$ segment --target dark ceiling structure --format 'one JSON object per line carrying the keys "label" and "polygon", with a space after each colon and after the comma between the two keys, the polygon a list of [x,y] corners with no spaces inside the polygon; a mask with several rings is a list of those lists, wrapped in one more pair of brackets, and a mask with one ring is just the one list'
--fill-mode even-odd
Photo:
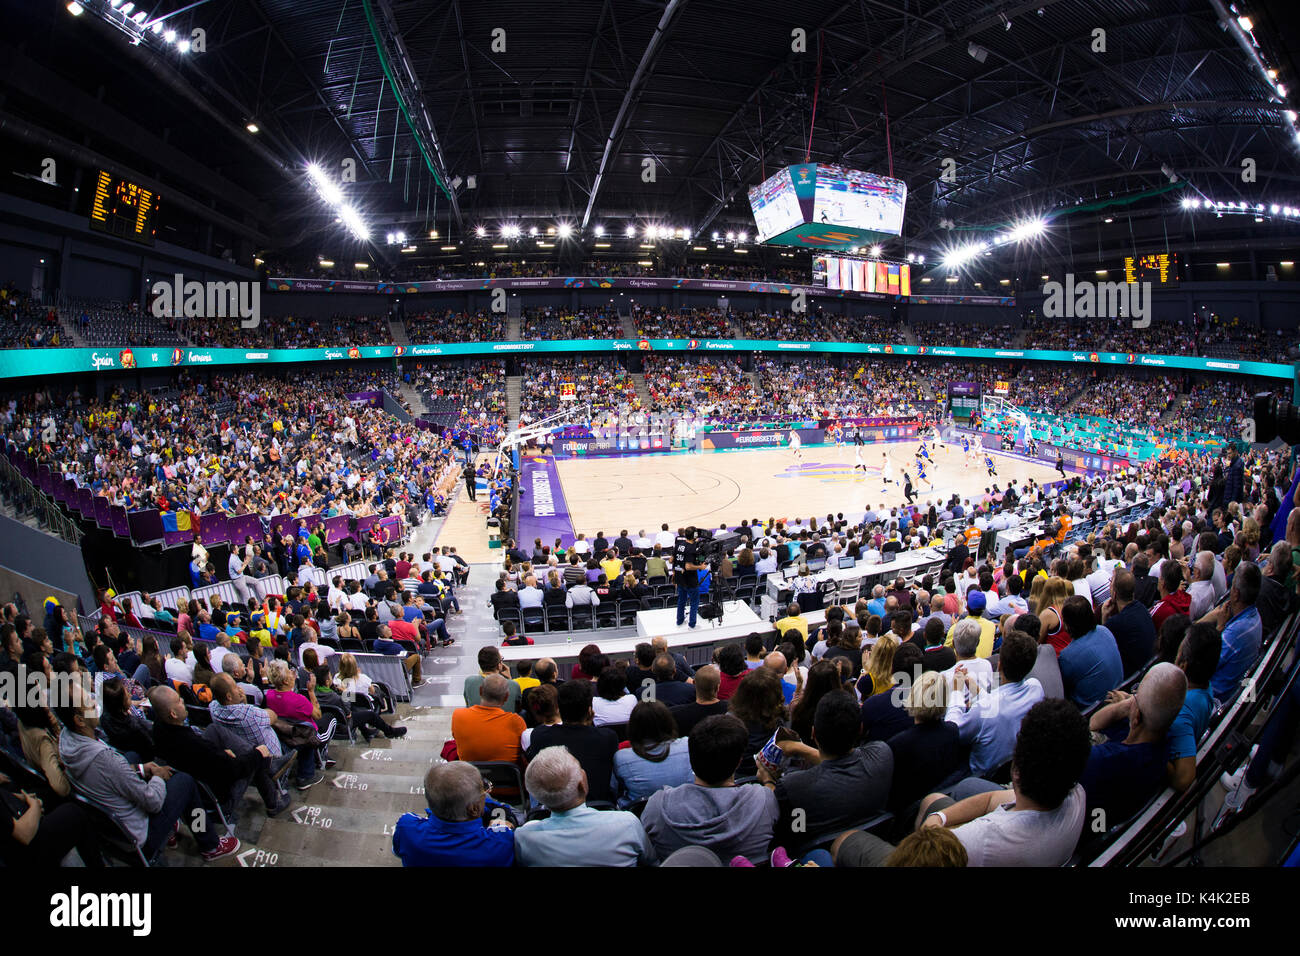
{"label": "dark ceiling structure", "polygon": [[[1181,197],[1300,206],[1300,153],[1290,101],[1258,66],[1266,62],[1300,91],[1291,4],[1250,2],[1237,11],[1216,0],[839,0],[574,0],[552,3],[518,0],[145,0],[140,9],[183,37],[202,29],[204,50],[182,54],[154,33],[136,45],[96,14],[109,0],[83,0],[84,14],[71,17],[66,0],[5,0],[12,29],[0,38],[0,138],[32,154],[55,146],[89,163],[97,157],[154,182],[195,224],[193,236],[250,253],[311,257],[349,248],[347,235],[303,175],[308,162],[336,173],[350,159],[357,176],[343,191],[372,228],[371,254],[393,261],[384,235],[398,229],[419,243],[418,260],[462,256],[475,249],[477,226],[498,242],[501,224],[573,227],[577,253],[588,256],[596,226],[619,238],[628,224],[686,228],[695,242],[721,231],[754,230],[745,191],[786,163],[837,162],[901,178],[910,189],[902,237],[886,253],[933,252],[1033,216],[1053,224],[1040,246],[1009,249],[1012,269],[1161,246],[1230,250],[1241,244],[1295,246],[1296,221],[1176,214]],[[1250,16],[1258,63],[1230,27],[1239,15]]]}

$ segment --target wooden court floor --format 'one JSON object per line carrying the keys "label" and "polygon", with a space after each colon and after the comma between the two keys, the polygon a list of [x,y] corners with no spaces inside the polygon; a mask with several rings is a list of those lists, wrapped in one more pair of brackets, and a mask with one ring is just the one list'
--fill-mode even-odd
{"label": "wooden court floor", "polygon": [[[798,462],[790,448],[613,458],[565,459],[556,463],[574,530],[592,536],[603,530],[610,539],[624,528],[635,534],[644,528],[652,537],[662,521],[672,529],[689,525],[715,528],[724,521],[734,526],[744,519],[790,519],[841,513],[856,520],[869,507],[894,506],[905,504],[902,483],[904,468],[912,475],[916,503],[924,508],[959,493],[963,498],[980,495],[995,482],[1003,489],[1009,480],[1049,482],[1060,477],[1052,466],[1037,465],[994,453],[997,477],[989,477],[982,458],[968,467],[960,447],[931,448],[932,463],[926,470],[935,487],[919,481],[914,459],[917,442],[863,447],[862,459],[869,473],[855,472],[855,446],[805,447]],[[890,457],[895,484],[883,484],[883,453]]]}

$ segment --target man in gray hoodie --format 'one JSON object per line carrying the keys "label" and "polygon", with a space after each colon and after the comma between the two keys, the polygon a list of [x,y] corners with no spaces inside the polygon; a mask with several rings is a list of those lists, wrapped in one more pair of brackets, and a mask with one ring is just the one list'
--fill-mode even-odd
{"label": "man in gray hoodie", "polygon": [[[97,738],[95,730],[99,722],[93,695],[75,681],[63,706],[53,708],[65,729],[59,740],[60,756],[75,790],[113,819],[130,835],[147,860],[151,861],[182,819],[190,828],[206,862],[237,852],[241,843],[233,836],[218,838],[215,816],[209,821],[194,778],[151,762],[132,767],[120,753]],[[195,825],[198,820],[212,825]]]}
{"label": "man in gray hoodie", "polygon": [[695,781],[657,792],[650,797],[640,820],[660,860],[684,846],[707,846],[725,862],[739,855],[754,860],[766,858],[779,813],[778,803],[772,790],[757,784],[735,785],[735,774],[749,738],[745,725],[730,713],[708,717],[696,724],[689,736],[689,755]]}

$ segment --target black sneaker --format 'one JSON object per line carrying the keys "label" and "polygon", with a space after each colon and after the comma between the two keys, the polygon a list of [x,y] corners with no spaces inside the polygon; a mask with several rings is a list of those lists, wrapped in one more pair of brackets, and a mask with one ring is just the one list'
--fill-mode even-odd
{"label": "black sneaker", "polygon": [[404,726],[402,727],[398,727],[392,728],[391,732],[386,735],[390,738],[388,739],[400,738],[406,735],[408,728]]}
{"label": "black sneaker", "polygon": [[312,778],[306,779],[300,779],[296,784],[296,789],[300,791],[304,791],[309,789],[316,784],[324,780],[324,774],[318,771]]}

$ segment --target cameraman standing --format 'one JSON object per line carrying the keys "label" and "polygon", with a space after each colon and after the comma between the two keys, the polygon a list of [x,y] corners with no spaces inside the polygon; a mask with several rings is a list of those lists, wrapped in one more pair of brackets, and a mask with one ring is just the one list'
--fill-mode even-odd
{"label": "cameraman standing", "polygon": [[699,563],[698,547],[695,541],[697,530],[693,527],[688,527],[675,539],[674,556],[674,571],[677,588],[677,626],[680,627],[684,622],[686,604],[690,603],[690,628],[695,628],[697,620],[700,593],[699,586],[699,571],[705,568],[704,564]]}

